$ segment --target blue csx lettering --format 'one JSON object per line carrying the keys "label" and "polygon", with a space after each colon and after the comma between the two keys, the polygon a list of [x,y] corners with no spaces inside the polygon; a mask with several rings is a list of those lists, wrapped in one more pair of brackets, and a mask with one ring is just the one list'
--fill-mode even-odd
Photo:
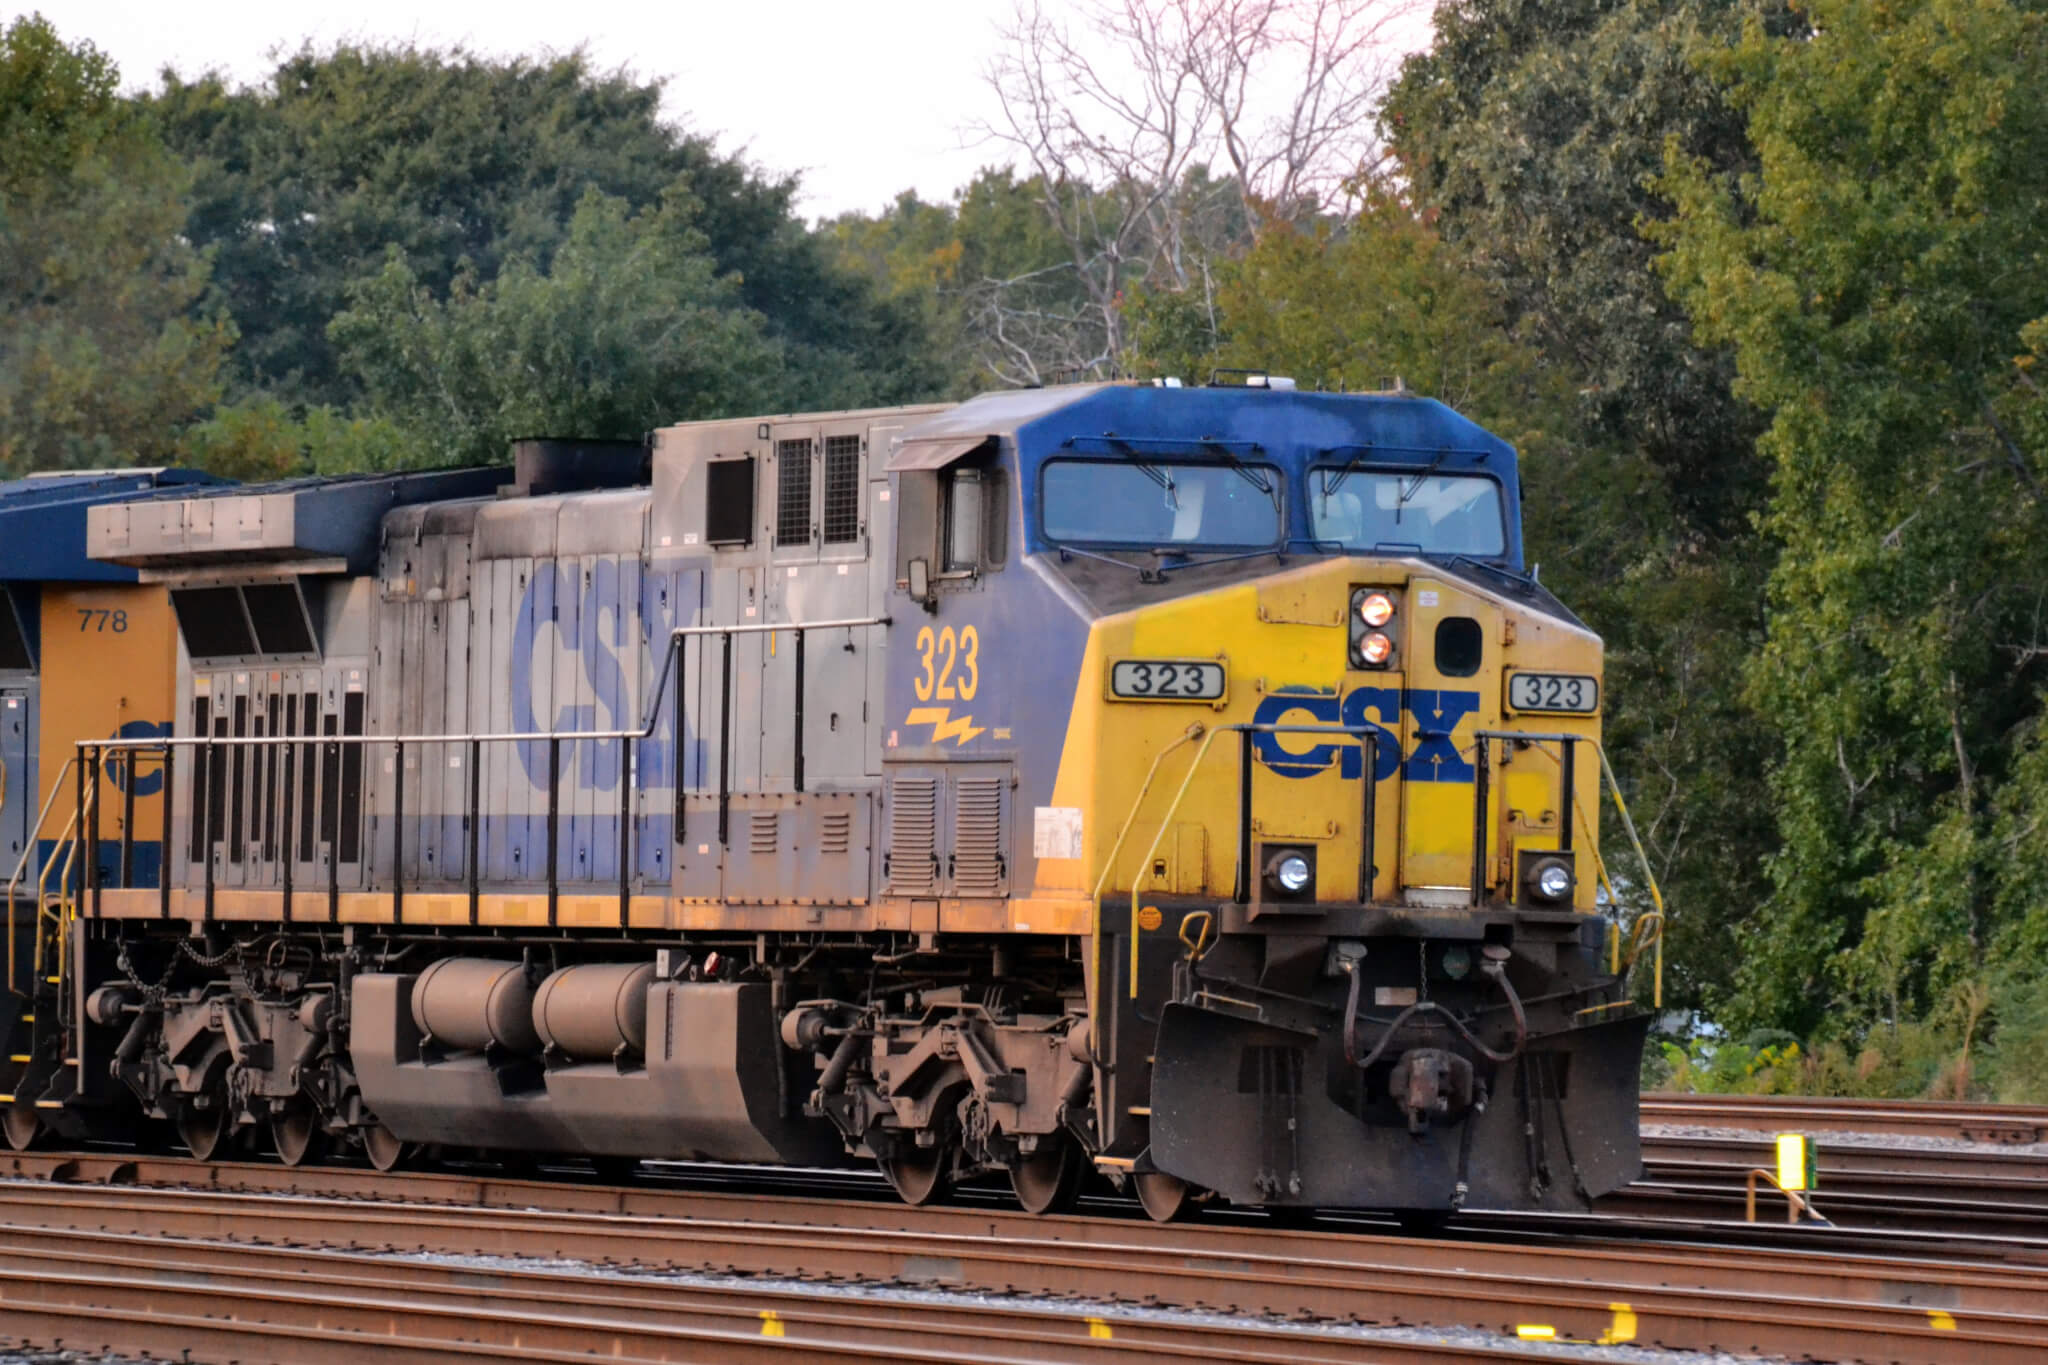
{"label": "blue csx lettering", "polygon": [[[1480,694],[1468,691],[1360,687],[1340,699],[1328,694],[1283,690],[1263,698],[1254,716],[1254,724],[1323,724],[1366,727],[1374,736],[1375,782],[1386,780],[1400,767],[1406,779],[1421,782],[1470,782],[1475,778],[1472,764],[1460,754],[1452,737],[1462,719],[1478,710]],[[1256,733],[1253,746],[1261,763],[1282,776],[1305,779],[1327,769],[1337,757],[1341,779],[1356,780],[1361,774],[1363,745],[1347,738],[1343,743],[1317,742],[1302,748],[1289,748],[1313,737],[1301,734]],[[1403,709],[1414,719],[1417,744],[1404,761],[1396,732]]]}
{"label": "blue csx lettering", "polygon": [[[577,564],[537,564],[520,602],[510,648],[510,694],[513,728],[524,732],[639,728],[645,717],[635,713],[621,652],[635,644],[645,686],[648,663],[657,671],[672,628],[687,621],[679,602],[696,603],[702,574],[694,569],[675,576],[642,573],[636,564],[621,565],[602,559],[590,567],[587,583]],[[574,763],[574,782],[579,789],[616,790],[623,742],[616,740],[586,740],[564,745],[564,768]],[[635,745],[635,786],[643,790],[673,787],[672,706],[657,705],[655,735]],[[535,693],[550,691],[558,652],[575,654],[588,690],[588,702],[550,707]],[[526,775],[537,786],[547,781],[548,745],[537,741],[518,745]],[[553,648],[543,648],[543,635],[554,635]]]}

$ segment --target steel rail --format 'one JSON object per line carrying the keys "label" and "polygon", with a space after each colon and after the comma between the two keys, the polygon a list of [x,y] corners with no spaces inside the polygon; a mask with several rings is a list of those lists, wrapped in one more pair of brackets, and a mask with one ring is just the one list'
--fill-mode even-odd
{"label": "steel rail", "polygon": [[1721,1127],[1770,1132],[1800,1128],[1862,1134],[1938,1136],[1992,1142],[2023,1143],[2048,1140],[2048,1106],[2016,1106],[1968,1102],[1912,1100],[1871,1100],[1786,1096],[1731,1096],[1649,1093],[1641,1097],[1641,1120],[1645,1124]]}
{"label": "steel rail", "polygon": [[[386,1187],[408,1203],[376,1203],[359,1180],[353,1197],[285,1197],[177,1190],[0,1185],[0,1218],[15,1222],[68,1218],[78,1225],[153,1235],[246,1236],[259,1219],[282,1217],[327,1241],[410,1246],[456,1254],[520,1255],[539,1245],[563,1256],[713,1267],[729,1271],[892,1278],[1025,1292],[1131,1296],[1217,1309],[1253,1305],[1263,1311],[1420,1324],[1543,1329],[1574,1341],[1627,1338],[1668,1347],[1903,1361],[1947,1360],[1966,1349],[1980,1365],[2037,1360],[2048,1331],[2048,1274],[2037,1269],[1732,1251],[1708,1256],[1702,1246],[1501,1246],[1245,1228],[1179,1228],[1099,1219],[1039,1218],[982,1209],[914,1210],[875,1204],[604,1190],[584,1194],[613,1201],[617,1212],[535,1211],[553,1187],[413,1175]],[[518,1204],[516,1209],[424,1205],[436,1180]],[[253,1167],[186,1165],[232,1179]],[[297,1172],[305,1181],[364,1174],[324,1169]]]}
{"label": "steel rail", "polygon": [[[504,1260],[450,1264],[385,1253],[277,1244],[181,1240],[18,1225],[0,1226],[0,1298],[11,1314],[22,1306],[87,1301],[113,1318],[143,1325],[166,1311],[191,1310],[253,1324],[316,1325],[327,1331],[399,1339],[407,1351],[448,1340],[526,1351],[585,1351],[613,1361],[699,1360],[706,1345],[749,1336],[764,1350],[785,1352],[819,1346],[849,1356],[1064,1362],[1083,1350],[1106,1359],[1323,1362],[1355,1360],[1362,1346],[1431,1361],[1499,1359],[1498,1347],[1373,1340],[1334,1331],[1280,1331],[1258,1323],[1091,1313],[1082,1305],[819,1292],[818,1288],[705,1280]],[[148,1350],[174,1349],[183,1342],[161,1336]]]}

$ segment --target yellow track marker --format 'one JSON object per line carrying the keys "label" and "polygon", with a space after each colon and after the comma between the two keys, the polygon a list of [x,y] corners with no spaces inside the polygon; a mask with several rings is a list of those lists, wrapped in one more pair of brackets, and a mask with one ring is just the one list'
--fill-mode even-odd
{"label": "yellow track marker", "polygon": [[1516,1335],[1519,1339],[1548,1341],[1557,1339],[1557,1332],[1554,1326],[1539,1324],[1519,1324],[1516,1328]]}
{"label": "yellow track marker", "polygon": [[1637,1317],[1630,1304],[1616,1302],[1609,1305],[1613,1318],[1609,1327],[1598,1339],[1598,1344],[1614,1344],[1630,1342],[1635,1339],[1638,1328]]}
{"label": "yellow track marker", "polygon": [[1955,1331],[1957,1327],[1956,1321],[1953,1315],[1947,1311],[1936,1309],[1926,1310],[1930,1328],[1939,1331]]}
{"label": "yellow track marker", "polygon": [[1089,1317],[1087,1321],[1089,1328],[1089,1335],[1091,1339],[1113,1339],[1113,1332],[1106,1320],[1098,1317]]}
{"label": "yellow track marker", "polygon": [[760,1315],[762,1325],[760,1334],[765,1337],[775,1337],[780,1338],[786,1336],[784,1325],[777,1312],[773,1310],[761,1310]]}

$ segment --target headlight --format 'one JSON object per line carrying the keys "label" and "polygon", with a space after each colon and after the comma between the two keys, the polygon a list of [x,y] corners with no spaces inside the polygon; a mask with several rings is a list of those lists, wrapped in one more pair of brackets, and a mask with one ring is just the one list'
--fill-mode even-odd
{"label": "headlight", "polygon": [[1359,601],[1358,614],[1365,624],[1376,629],[1387,624],[1395,615],[1395,607],[1390,597],[1381,591],[1368,594]]}
{"label": "headlight", "polygon": [[1272,876],[1281,889],[1290,894],[1299,894],[1307,888],[1312,876],[1312,870],[1306,858],[1296,852],[1281,856],[1272,866]]}
{"label": "headlight", "polygon": [[1359,653],[1361,658],[1367,665],[1378,666],[1386,663],[1391,655],[1393,647],[1391,639],[1383,633],[1374,632],[1365,636],[1359,643]]}
{"label": "headlight", "polygon": [[1526,860],[1520,871],[1521,882],[1525,895],[1533,900],[1557,903],[1569,902],[1574,890],[1576,877],[1568,854],[1542,854],[1534,856],[1525,855]]}

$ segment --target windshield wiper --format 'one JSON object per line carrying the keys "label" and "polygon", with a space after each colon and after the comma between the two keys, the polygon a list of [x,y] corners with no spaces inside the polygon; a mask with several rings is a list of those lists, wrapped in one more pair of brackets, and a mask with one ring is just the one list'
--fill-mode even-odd
{"label": "windshield wiper", "polygon": [[1399,523],[1402,511],[1407,503],[1420,488],[1421,484],[1438,470],[1450,453],[1449,447],[1439,450],[1428,465],[1422,471],[1415,475],[1413,481],[1404,487],[1397,487],[1397,501],[1395,509],[1395,522]]}

